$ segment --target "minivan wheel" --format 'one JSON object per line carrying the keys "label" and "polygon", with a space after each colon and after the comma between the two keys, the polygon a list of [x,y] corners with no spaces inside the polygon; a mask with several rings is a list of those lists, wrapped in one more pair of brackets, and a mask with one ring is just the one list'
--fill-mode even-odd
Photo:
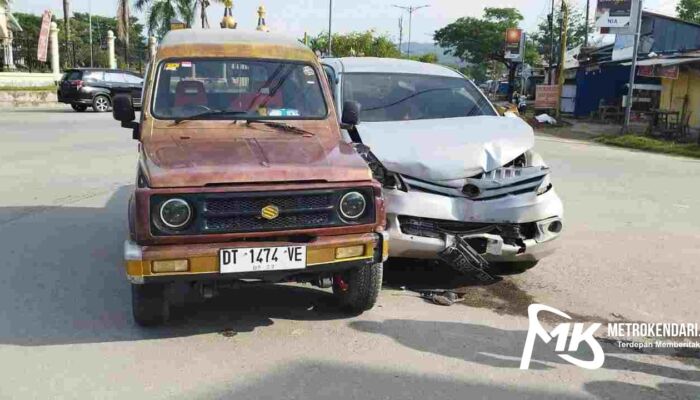
{"label": "minivan wheel", "polygon": [[153,326],[161,324],[168,320],[170,312],[170,305],[166,295],[167,285],[159,284],[131,284],[132,298],[132,312],[135,322],[141,326]]}
{"label": "minivan wheel", "polygon": [[93,108],[95,112],[108,112],[111,105],[111,102],[108,96],[104,95],[97,95],[93,100]]}
{"label": "minivan wheel", "polygon": [[335,275],[333,281],[333,292],[343,309],[354,314],[359,314],[370,309],[375,305],[377,298],[382,286],[383,266],[381,263],[371,265],[367,265]]}
{"label": "minivan wheel", "polygon": [[72,109],[77,112],[82,112],[86,111],[87,107],[87,105],[81,104],[71,104]]}

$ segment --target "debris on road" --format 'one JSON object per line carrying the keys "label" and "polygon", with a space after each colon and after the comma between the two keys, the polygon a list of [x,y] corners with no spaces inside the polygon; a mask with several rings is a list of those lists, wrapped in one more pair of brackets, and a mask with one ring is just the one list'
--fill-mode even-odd
{"label": "debris on road", "polygon": [[419,293],[421,298],[425,299],[434,303],[435,304],[445,306],[451,306],[457,302],[462,301],[455,292],[451,291],[421,290]]}
{"label": "debris on road", "polygon": [[557,120],[545,113],[535,116],[535,119],[540,123],[545,123],[553,125],[557,124]]}

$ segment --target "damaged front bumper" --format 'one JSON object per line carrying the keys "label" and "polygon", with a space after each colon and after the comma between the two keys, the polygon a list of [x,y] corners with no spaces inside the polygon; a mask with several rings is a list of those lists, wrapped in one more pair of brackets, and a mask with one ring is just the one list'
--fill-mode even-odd
{"label": "damaged front bumper", "polygon": [[475,201],[462,197],[453,197],[420,191],[385,190],[387,209],[387,226],[390,237],[390,257],[437,259],[440,252],[453,245],[453,236],[458,235],[464,239],[489,262],[531,262],[536,261],[552,253],[556,247],[554,240],[558,237],[563,227],[562,221],[563,209],[561,201],[553,188],[542,194],[533,192],[506,196],[490,200]]}

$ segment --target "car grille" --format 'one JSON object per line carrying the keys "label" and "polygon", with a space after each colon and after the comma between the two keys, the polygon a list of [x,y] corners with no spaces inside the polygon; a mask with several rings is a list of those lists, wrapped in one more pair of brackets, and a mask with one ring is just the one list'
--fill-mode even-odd
{"label": "car grille", "polygon": [[[346,189],[325,189],[315,190],[274,192],[224,193],[199,193],[175,195],[153,195],[151,200],[152,231],[156,235],[188,235],[234,233],[284,231],[344,226],[373,223],[375,219],[375,211],[373,205],[374,193],[371,187]],[[160,205],[166,200],[173,197],[180,197],[192,205],[194,217],[189,225],[179,230],[170,230],[159,221],[158,212]],[[357,191],[363,194],[367,200],[367,210],[363,216],[356,220],[346,221],[341,218],[337,209],[341,197],[349,191]],[[263,218],[262,209],[268,206],[275,206],[279,212],[275,218],[269,219]]]}
{"label": "car grille", "polygon": [[[262,231],[300,229],[333,225],[333,214],[336,214],[332,193],[321,193],[319,194],[303,194],[276,196],[252,197],[217,197],[204,199],[202,208],[203,230],[209,233]],[[261,209],[272,204],[280,210],[280,215],[276,218],[268,220],[261,216]]]}

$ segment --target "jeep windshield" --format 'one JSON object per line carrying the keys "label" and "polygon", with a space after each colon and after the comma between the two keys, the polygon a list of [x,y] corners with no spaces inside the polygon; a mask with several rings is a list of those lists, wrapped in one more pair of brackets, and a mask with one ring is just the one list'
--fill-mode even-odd
{"label": "jeep windshield", "polygon": [[361,103],[361,121],[368,122],[395,121],[463,117],[487,115],[492,116],[496,114],[489,102],[470,81],[462,78],[412,74],[372,73],[349,73],[344,75],[343,84],[344,101],[352,100]]}
{"label": "jeep windshield", "polygon": [[245,120],[268,119],[321,119],[327,116],[327,108],[316,71],[311,65],[294,62],[241,59],[169,59],[159,65],[152,109],[154,117],[160,119],[174,119],[180,121],[190,119],[240,119]]}

